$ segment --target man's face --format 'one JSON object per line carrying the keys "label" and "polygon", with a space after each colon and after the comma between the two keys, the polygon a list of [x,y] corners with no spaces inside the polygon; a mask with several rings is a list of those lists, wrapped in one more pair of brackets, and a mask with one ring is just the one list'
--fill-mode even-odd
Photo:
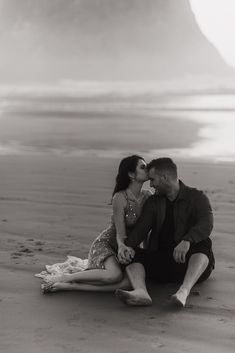
{"label": "man's face", "polygon": [[164,195],[166,194],[167,186],[166,181],[166,177],[158,172],[155,168],[151,168],[148,173],[149,178],[150,182],[150,187],[152,187],[160,194]]}

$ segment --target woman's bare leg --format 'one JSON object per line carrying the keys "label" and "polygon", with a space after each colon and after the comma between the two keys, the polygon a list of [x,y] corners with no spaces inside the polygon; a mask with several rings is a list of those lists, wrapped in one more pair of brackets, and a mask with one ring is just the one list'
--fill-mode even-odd
{"label": "woman's bare leg", "polygon": [[64,274],[60,276],[55,275],[50,277],[46,282],[50,284],[61,282],[66,283],[72,282],[87,283],[87,282],[91,283],[93,282],[103,284],[110,284],[119,282],[122,280],[123,276],[120,266],[115,257],[116,256],[109,256],[104,263],[104,269],[92,269],[79,272],[72,274]]}
{"label": "woman's bare leg", "polygon": [[96,285],[85,283],[66,283],[60,282],[52,284],[43,284],[42,287],[42,291],[45,293],[49,292],[66,291],[77,291],[108,292],[113,292],[117,289],[125,289],[127,290],[132,288],[127,276],[125,276],[122,281],[118,282],[118,283],[102,285]]}

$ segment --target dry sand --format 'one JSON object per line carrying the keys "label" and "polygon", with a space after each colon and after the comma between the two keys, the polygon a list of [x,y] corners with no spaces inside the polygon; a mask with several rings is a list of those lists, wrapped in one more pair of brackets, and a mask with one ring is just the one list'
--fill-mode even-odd
{"label": "dry sand", "polygon": [[109,159],[35,156],[5,157],[1,156],[0,160],[1,164],[0,193],[1,268],[0,319],[0,353],[54,353],[80,352],[84,353],[103,352],[121,353],[144,352],[162,352],[223,353],[234,352],[235,344],[235,269],[234,259],[235,239],[235,165],[215,165],[179,163],[181,177],[187,184],[199,187],[207,191],[212,203],[215,215],[215,225],[213,233],[214,250],[216,258],[216,268],[208,281],[195,287],[184,310],[177,310],[169,304],[169,297],[176,289],[175,285],[162,286],[158,285],[149,287],[153,300],[153,306],[146,308],[130,308],[125,306],[115,298],[113,294],[71,292],[42,295],[40,291],[40,280],[33,277],[34,273],[40,272],[45,265],[64,260],[68,254],[85,258],[91,242],[108,223],[111,212],[109,202],[118,161]]}

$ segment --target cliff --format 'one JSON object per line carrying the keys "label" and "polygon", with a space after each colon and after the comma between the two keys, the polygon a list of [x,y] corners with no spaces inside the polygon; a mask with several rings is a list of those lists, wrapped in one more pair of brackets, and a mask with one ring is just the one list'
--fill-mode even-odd
{"label": "cliff", "polygon": [[2,81],[15,80],[38,80],[47,81],[59,79],[90,80],[154,80],[192,75],[202,75],[206,74],[219,75],[229,74],[231,70],[225,63],[216,49],[203,35],[198,26],[188,0],[69,0],[42,0],[38,1],[22,0],[2,0],[0,4],[0,45],[1,49],[0,66],[0,77]]}

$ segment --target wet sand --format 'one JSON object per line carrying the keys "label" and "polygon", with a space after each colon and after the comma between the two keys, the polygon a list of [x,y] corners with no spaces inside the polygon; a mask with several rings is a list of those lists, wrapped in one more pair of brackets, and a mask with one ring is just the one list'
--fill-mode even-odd
{"label": "wet sand", "polygon": [[130,308],[125,306],[116,299],[113,294],[71,292],[42,295],[40,291],[40,281],[32,275],[44,269],[44,265],[63,261],[67,255],[86,257],[91,241],[108,225],[111,212],[109,203],[118,161],[114,159],[91,157],[82,158],[45,156],[1,156],[0,201],[1,217],[0,221],[1,241],[0,274],[1,282],[0,305],[0,352],[12,353],[31,352],[35,353],[100,352],[114,353],[151,352],[200,352],[234,352],[235,312],[235,273],[234,269],[235,227],[234,215],[235,209],[235,166],[226,164],[179,163],[180,176],[185,183],[201,188],[206,191],[212,203],[215,215],[215,227],[212,235],[216,260],[216,268],[208,281],[195,287],[189,298],[187,307],[182,310],[172,307],[169,302],[169,297],[176,289],[175,285],[151,285],[149,289],[153,299],[153,306],[146,308]]}

